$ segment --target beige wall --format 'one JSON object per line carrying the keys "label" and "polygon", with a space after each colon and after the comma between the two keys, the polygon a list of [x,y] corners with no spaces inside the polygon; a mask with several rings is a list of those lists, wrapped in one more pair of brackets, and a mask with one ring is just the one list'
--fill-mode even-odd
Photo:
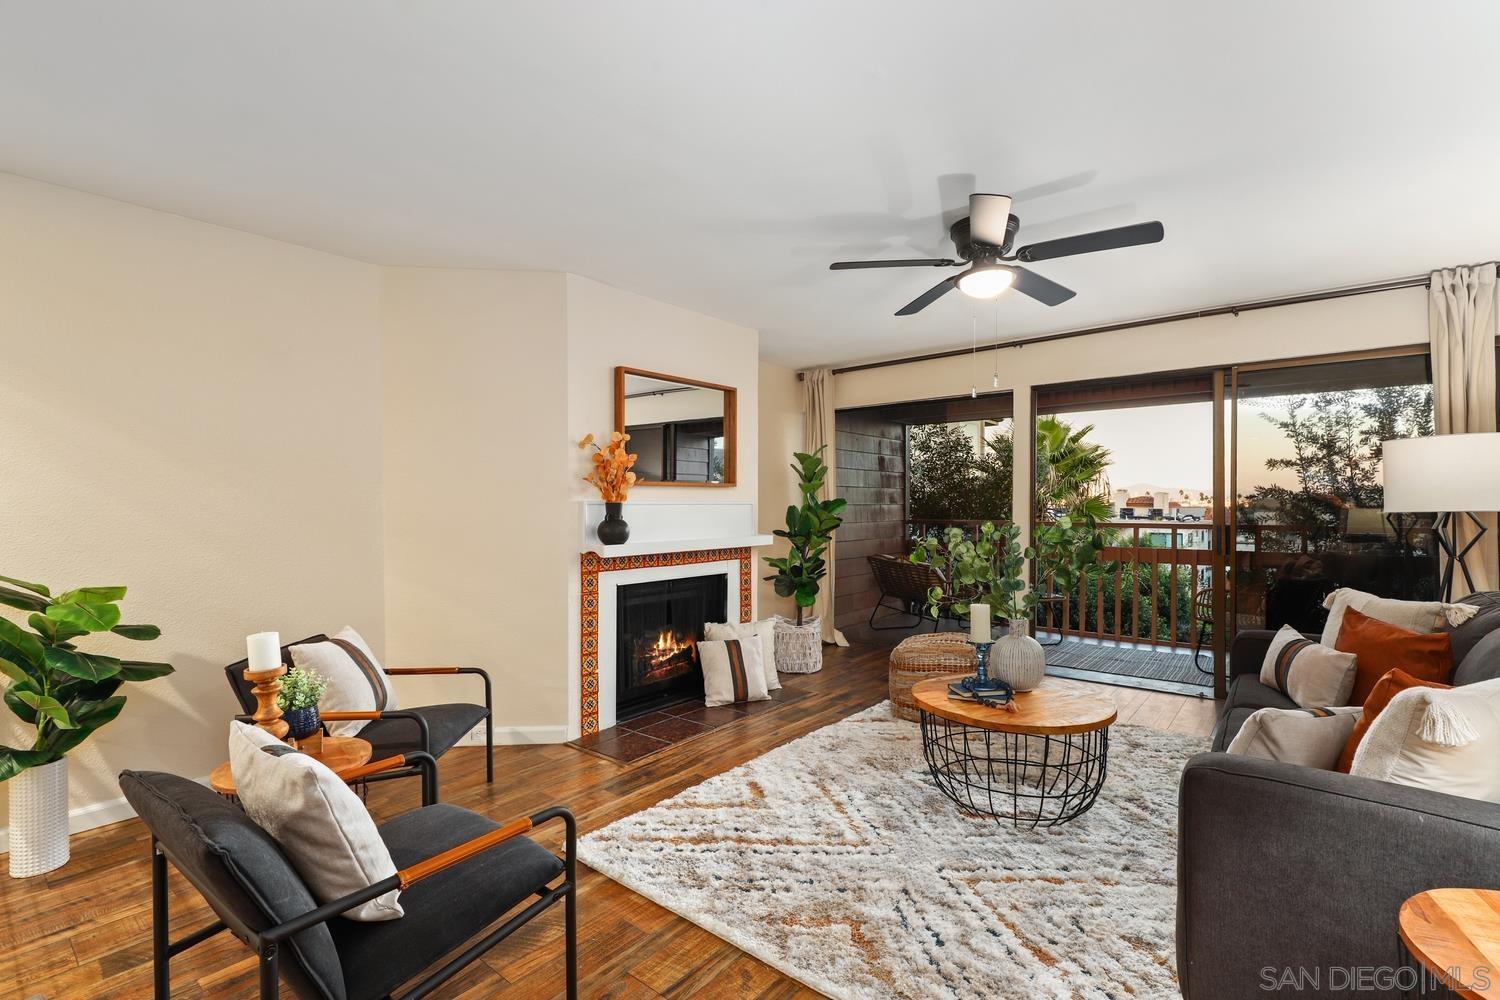
{"label": "beige wall", "polygon": [[[382,352],[385,365],[385,587],[388,628],[388,660],[392,665],[459,664],[484,666],[494,680],[497,739],[507,743],[562,739],[565,720],[567,566],[576,560],[576,526],[567,483],[576,449],[568,447],[566,276],[557,273],[466,270],[388,269],[384,272]],[[466,678],[405,678],[398,681],[397,697],[406,705],[478,698],[478,681]]]}
{"label": "beige wall", "polygon": [[[203,777],[223,758],[227,720],[237,709],[220,668],[244,655],[244,635],[271,628],[290,638],[348,622],[380,646],[383,634],[379,357],[372,336],[377,324],[379,271],[372,266],[20,178],[0,174],[0,565],[0,573],[61,585],[126,584],[126,620],[160,624],[163,638],[147,645],[109,637],[88,641],[90,649],[173,662],[178,672],[168,678],[128,687],[124,713],[68,758],[79,827],[123,816],[115,774],[122,768],[157,768]],[[0,782],[0,825],[5,821],[6,784]]]}
{"label": "beige wall", "polygon": [[[578,567],[584,460],[573,441],[613,426],[613,366],[624,363],[731,384],[739,389],[739,482],[734,488],[643,488],[637,501],[757,499],[759,478],[757,333],[584,279],[555,273],[385,269],[72,191],[0,174],[0,525],[0,573],[62,585],[129,584],[128,620],[159,623],[165,636],[149,646],[102,638],[94,649],[172,661],[175,676],[131,688],[124,714],[70,756],[75,829],[128,816],[114,777],[123,768],[159,768],[201,779],[222,760],[227,719],[237,710],[221,667],[242,656],[245,634],[271,628],[290,638],[353,624],[391,664],[474,663],[490,668],[495,680],[497,738],[510,742],[562,739],[576,714]],[[400,680],[397,695],[408,704],[479,696],[468,679]],[[0,713],[1,739],[21,743],[9,713]]]}
{"label": "beige wall", "polygon": [[[761,459],[758,513],[760,531],[766,533],[785,528],[785,509],[800,502],[796,477],[790,468],[793,453],[805,448],[802,389],[794,370],[763,362],[759,366],[760,409],[758,422]],[[757,560],[757,582],[760,617],[766,617],[774,613],[795,617],[796,609],[794,601],[776,596],[771,584],[761,578],[772,571]],[[779,538],[774,546],[759,551],[758,556],[785,555],[787,543]]]}

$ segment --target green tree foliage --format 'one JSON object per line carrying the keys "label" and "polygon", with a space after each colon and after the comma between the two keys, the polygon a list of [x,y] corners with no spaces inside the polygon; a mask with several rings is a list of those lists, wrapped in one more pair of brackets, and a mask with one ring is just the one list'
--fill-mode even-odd
{"label": "green tree foliage", "polygon": [[974,439],[961,424],[924,424],[910,427],[908,446],[908,510],[912,520],[984,520],[1009,521],[1012,515],[1013,443],[1010,433],[1004,429],[990,430],[977,454]]}
{"label": "green tree foliage", "polygon": [[1382,440],[1433,434],[1433,398],[1431,386],[1415,385],[1314,393],[1268,399],[1281,412],[1263,413],[1261,417],[1281,431],[1291,448],[1290,456],[1267,459],[1266,469],[1293,471],[1299,486],[1295,489],[1274,485],[1256,486],[1244,499],[1252,520],[1299,525],[1308,530],[1311,544],[1320,547],[1338,533],[1341,510],[1348,507],[1380,508],[1384,501],[1380,470]]}

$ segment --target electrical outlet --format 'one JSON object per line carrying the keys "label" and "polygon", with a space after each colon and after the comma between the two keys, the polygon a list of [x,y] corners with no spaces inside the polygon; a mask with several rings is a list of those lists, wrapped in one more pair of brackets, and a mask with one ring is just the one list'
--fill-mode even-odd
{"label": "electrical outlet", "polygon": [[468,742],[472,744],[483,745],[485,741],[485,727],[481,724],[473,729],[468,735]]}

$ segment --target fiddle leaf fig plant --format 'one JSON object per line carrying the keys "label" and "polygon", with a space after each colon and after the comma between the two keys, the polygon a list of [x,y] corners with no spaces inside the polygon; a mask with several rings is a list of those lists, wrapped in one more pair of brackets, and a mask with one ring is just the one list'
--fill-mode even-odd
{"label": "fiddle leaf fig plant", "polygon": [[1012,523],[1000,527],[985,521],[971,540],[959,527],[950,527],[939,537],[918,541],[909,558],[912,562],[933,567],[944,582],[928,591],[928,609],[935,617],[945,606],[966,617],[968,603],[985,603],[1004,619],[1028,618],[1038,599],[1034,591],[1026,589],[1025,561],[1035,558],[1035,550],[1019,544],[1019,527]]}
{"label": "fiddle leaf fig plant", "polygon": [[23,722],[35,728],[35,737],[29,749],[0,746],[0,782],[26,769],[58,761],[119,714],[127,699],[117,693],[124,683],[150,680],[174,672],[171,664],[127,659],[79,650],[75,641],[96,633],[109,633],[137,641],[152,641],[161,635],[155,625],[124,624],[118,603],[127,594],[124,586],[84,587],[54,595],[47,586],[0,575],[0,604],[27,613],[26,628],[0,615],[0,671],[8,680],[3,697],[5,704]]}
{"label": "fiddle leaf fig plant", "polygon": [[842,523],[841,514],[848,502],[838,497],[820,501],[818,494],[825,484],[828,470],[821,457],[823,447],[812,453],[794,453],[793,471],[797,473],[802,501],[801,506],[788,506],[786,513],[786,530],[774,530],[773,535],[789,540],[790,548],[786,557],[764,557],[767,564],[778,572],[763,578],[772,583],[778,596],[794,598],[797,609],[797,625],[803,625],[804,610],[814,606],[821,582],[827,573],[826,553],[834,532]]}

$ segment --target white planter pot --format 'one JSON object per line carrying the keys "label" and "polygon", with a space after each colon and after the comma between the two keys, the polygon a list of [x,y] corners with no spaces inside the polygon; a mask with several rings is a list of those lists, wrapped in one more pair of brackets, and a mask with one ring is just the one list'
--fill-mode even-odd
{"label": "white planter pot", "polygon": [[778,672],[801,674],[813,673],[821,670],[823,663],[821,633],[821,622],[819,617],[806,618],[800,627],[793,620],[777,615],[774,619],[774,636],[776,665]]}
{"label": "white planter pot", "polygon": [[15,878],[27,878],[47,873],[63,866],[70,857],[69,832],[67,759],[23,770],[7,782],[9,793],[9,874]]}
{"label": "white planter pot", "polygon": [[1017,691],[1030,691],[1040,685],[1045,674],[1045,652],[1038,642],[1029,636],[1029,622],[1025,619],[1010,619],[1008,633],[997,640],[991,648],[989,664],[989,675],[1005,682]]}

